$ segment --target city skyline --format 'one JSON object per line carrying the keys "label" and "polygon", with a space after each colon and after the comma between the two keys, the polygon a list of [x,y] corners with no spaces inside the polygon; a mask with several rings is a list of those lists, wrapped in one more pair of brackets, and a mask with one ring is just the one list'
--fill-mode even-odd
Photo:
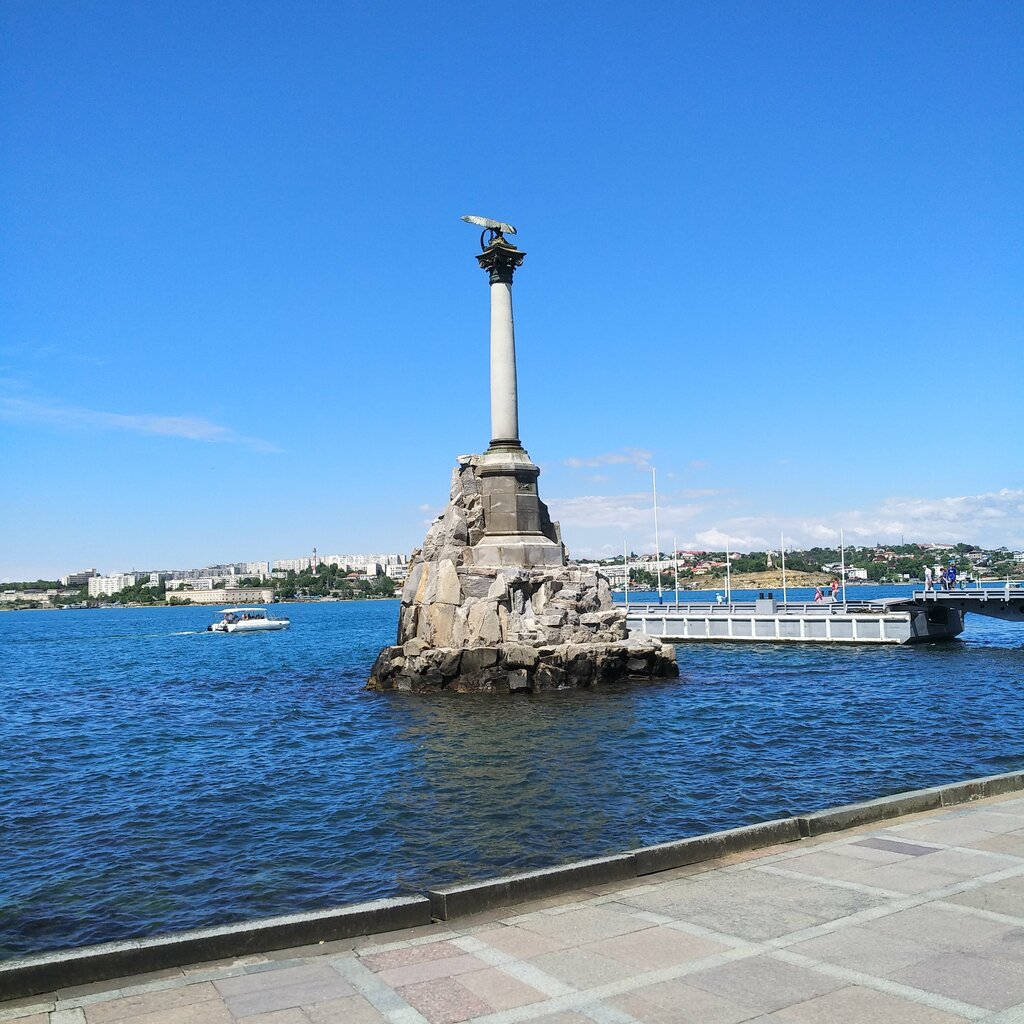
{"label": "city skyline", "polygon": [[[949,540],[1024,549],[1024,464],[1014,416],[1019,373],[1024,91],[1024,9],[992,3],[893,8],[707,7],[654,3],[632,12],[598,2],[586,14],[529,4],[501,12],[328,8],[229,2],[212,9],[116,2],[88,9],[58,2],[0,6],[0,105],[7,141],[0,184],[5,274],[0,303],[0,435],[8,481],[0,508],[0,581],[58,577],[83,566],[176,565],[251,560],[275,550],[413,550],[445,502],[456,456],[488,445],[487,289],[464,212],[511,220],[527,257],[515,283],[521,438],[541,471],[539,488],[574,558],[654,550],[651,468],[657,467],[660,547],[747,550],[793,545]],[[509,87],[482,88],[481,75],[499,58]]]}

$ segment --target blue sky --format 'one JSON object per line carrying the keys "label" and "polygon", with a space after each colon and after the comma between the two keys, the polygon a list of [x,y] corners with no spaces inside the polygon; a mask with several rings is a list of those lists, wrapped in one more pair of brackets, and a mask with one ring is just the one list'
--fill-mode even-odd
{"label": "blue sky", "polygon": [[1006,3],[408,4],[43,2],[8,0],[0,6],[0,260],[0,430],[5,482],[0,510],[0,579],[301,556],[309,551],[411,550],[445,502],[455,455],[484,449],[489,438],[486,279],[474,261],[478,235],[457,218],[471,212],[511,221],[528,256],[514,287],[522,439],[542,471],[540,486],[574,555],[652,550],[651,467],[657,467],[662,546],[755,548],[837,541],[961,540],[1024,547],[1022,190],[1024,178],[1024,6]]}

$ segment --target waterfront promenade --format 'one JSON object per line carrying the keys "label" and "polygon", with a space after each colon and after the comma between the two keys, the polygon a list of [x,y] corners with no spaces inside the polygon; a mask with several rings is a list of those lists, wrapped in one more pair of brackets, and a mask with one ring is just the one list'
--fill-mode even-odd
{"label": "waterfront promenade", "polygon": [[1024,795],[1011,794],[879,822],[467,917],[390,933],[186,967],[0,1003],[0,1021],[24,1024],[334,1024],[453,1024],[464,1019],[499,1024],[535,1020],[551,1024],[629,1024],[633,1022],[858,1022],[920,1024],[968,1020],[999,1024],[1024,1021]]}

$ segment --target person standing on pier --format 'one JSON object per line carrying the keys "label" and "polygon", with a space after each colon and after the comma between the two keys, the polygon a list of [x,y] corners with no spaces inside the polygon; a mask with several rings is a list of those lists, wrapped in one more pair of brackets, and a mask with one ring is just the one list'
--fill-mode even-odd
{"label": "person standing on pier", "polygon": [[933,573],[931,567],[926,565],[924,571],[924,587],[926,592],[933,590]]}
{"label": "person standing on pier", "polygon": [[837,601],[840,587],[838,580],[834,578],[831,583],[831,597],[833,602]]}

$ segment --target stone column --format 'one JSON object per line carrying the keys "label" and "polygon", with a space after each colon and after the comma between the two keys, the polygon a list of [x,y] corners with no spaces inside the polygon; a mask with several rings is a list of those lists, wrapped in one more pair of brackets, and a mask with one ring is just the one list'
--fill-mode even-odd
{"label": "stone column", "polygon": [[477,258],[482,268],[489,273],[491,314],[490,327],[491,448],[522,448],[519,436],[516,362],[512,300],[512,282],[514,271],[522,264],[526,254],[500,237],[493,241]]}
{"label": "stone column", "polygon": [[514,271],[523,263],[526,254],[498,234],[476,258],[488,274],[490,285],[490,358],[491,442],[478,464],[484,519],[484,537],[473,546],[471,560],[477,565],[526,567],[564,564],[566,553],[538,495],[537,480],[540,470],[532,462],[519,437],[516,360],[511,290]]}

